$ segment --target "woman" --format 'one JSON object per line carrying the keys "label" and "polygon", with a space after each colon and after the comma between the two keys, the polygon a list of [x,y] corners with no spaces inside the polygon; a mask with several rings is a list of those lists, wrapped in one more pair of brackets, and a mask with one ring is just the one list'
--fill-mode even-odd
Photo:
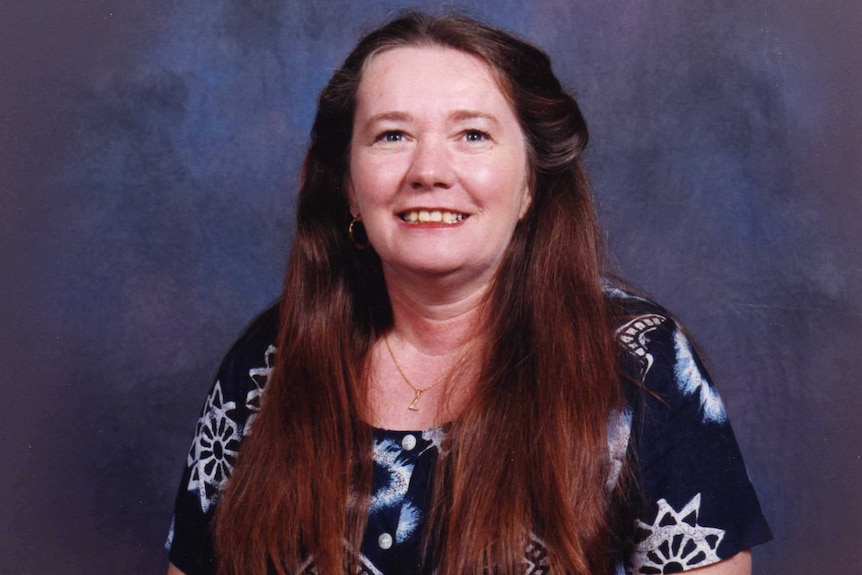
{"label": "woman", "polygon": [[562,90],[543,52],[500,31],[461,17],[408,14],[365,36],[322,92],[300,187],[296,232],[281,303],[255,320],[226,357],[200,420],[178,497],[170,542],[171,573],[247,573],[546,573],[621,573],[626,563],[639,574],[701,568],[703,573],[750,573],[749,547],[770,538],[720,402],[681,331],[662,308],[602,282],[597,226],[581,158],[588,132],[575,101]]}

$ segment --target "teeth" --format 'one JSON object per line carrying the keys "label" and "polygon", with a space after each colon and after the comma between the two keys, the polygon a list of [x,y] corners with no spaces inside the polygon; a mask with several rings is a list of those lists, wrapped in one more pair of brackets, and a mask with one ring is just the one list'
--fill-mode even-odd
{"label": "teeth", "polygon": [[439,223],[454,224],[464,220],[467,216],[464,214],[446,211],[435,210],[431,211],[427,210],[419,210],[415,211],[404,212],[401,217],[405,222],[412,223]]}

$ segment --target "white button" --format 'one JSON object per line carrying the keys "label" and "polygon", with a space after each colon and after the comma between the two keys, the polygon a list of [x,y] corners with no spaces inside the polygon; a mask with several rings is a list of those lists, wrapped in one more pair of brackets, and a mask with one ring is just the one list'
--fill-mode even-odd
{"label": "white button", "polygon": [[401,444],[403,449],[407,451],[411,451],[416,445],[417,441],[414,435],[408,434],[403,437]]}
{"label": "white button", "polygon": [[387,533],[382,533],[378,538],[378,543],[380,548],[385,550],[390,549],[393,543],[393,540],[391,535]]}

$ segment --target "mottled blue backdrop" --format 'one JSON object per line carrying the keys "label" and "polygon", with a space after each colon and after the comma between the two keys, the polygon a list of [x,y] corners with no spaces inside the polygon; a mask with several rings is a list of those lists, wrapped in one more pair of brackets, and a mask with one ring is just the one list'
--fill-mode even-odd
{"label": "mottled blue backdrop", "polygon": [[[167,563],[162,549],[175,490],[199,408],[220,355],[245,322],[278,294],[291,235],[297,178],[318,91],[358,36],[408,4],[394,1],[152,0],[0,1],[0,330],[2,457],[0,465],[0,573],[162,573]],[[466,11],[529,38],[550,51],[560,77],[578,96],[593,131],[588,162],[613,258],[621,273],[651,292],[685,321],[709,356],[776,539],[754,554],[758,573],[862,572],[862,387],[858,381],[862,359],[862,227],[862,7],[856,0],[644,1],[474,1]]]}

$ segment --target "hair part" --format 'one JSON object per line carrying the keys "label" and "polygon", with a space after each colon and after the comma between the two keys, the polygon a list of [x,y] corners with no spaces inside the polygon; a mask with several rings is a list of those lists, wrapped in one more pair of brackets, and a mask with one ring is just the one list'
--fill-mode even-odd
{"label": "hair part", "polygon": [[308,554],[322,573],[339,573],[352,560],[343,543],[358,550],[362,540],[371,486],[371,429],[365,422],[367,394],[363,370],[370,347],[393,323],[379,258],[372,250],[356,251],[345,233],[351,218],[345,188],[357,90],[364,69],[375,54],[400,47],[431,46],[455,49],[479,58],[492,69],[521,124],[527,143],[533,199],[527,213],[516,229],[489,296],[488,345],[475,390],[450,428],[435,472],[433,501],[425,544],[426,568],[444,573],[516,572],[523,568],[524,553],[531,531],[545,541],[554,570],[582,575],[607,571],[612,549],[611,498],[604,487],[607,473],[606,423],[621,397],[607,305],[601,291],[601,252],[598,227],[581,155],[587,141],[587,127],[576,103],[562,88],[544,51],[497,29],[457,15],[432,16],[411,12],[366,35],[357,45],[321,93],[300,186],[295,237],[284,286],[276,361],[253,432],[245,439],[237,465],[218,507],[214,538],[221,573],[293,573]]}

